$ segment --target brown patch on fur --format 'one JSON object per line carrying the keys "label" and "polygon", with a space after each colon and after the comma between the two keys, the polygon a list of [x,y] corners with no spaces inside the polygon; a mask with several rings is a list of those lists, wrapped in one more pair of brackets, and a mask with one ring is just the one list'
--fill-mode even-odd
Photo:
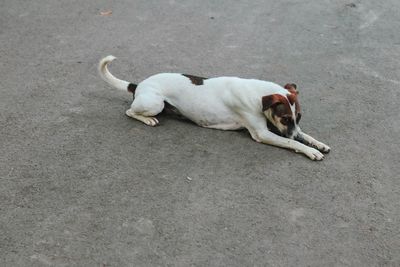
{"label": "brown patch on fur", "polygon": [[202,85],[204,84],[204,80],[208,79],[207,78],[196,76],[185,74],[181,74],[184,76],[190,79],[192,83],[192,84],[197,85]]}
{"label": "brown patch on fur", "polygon": [[263,107],[262,111],[264,111],[270,108],[273,108],[273,113],[280,117],[284,115],[291,115],[291,111],[288,100],[283,96],[279,94],[272,94],[274,95],[270,95],[262,97],[262,107]]}
{"label": "brown patch on fur", "polygon": [[288,94],[287,93],[287,97],[288,99],[290,104],[292,105],[296,103],[297,101],[297,95],[292,93]]}
{"label": "brown patch on fur", "polygon": [[298,93],[297,89],[297,85],[293,83],[289,83],[285,85],[284,88],[288,90],[290,92],[297,95]]}
{"label": "brown patch on fur", "polygon": [[297,85],[292,83],[288,83],[283,87],[289,91],[289,94],[287,94],[287,97],[291,105],[295,104],[295,112],[297,115],[300,111],[300,106],[298,100],[298,96]]}
{"label": "brown patch on fur", "polygon": [[[284,96],[279,94],[272,94],[274,95],[264,96],[262,99],[263,111],[268,110],[266,109],[271,109],[272,120],[276,123],[280,122],[279,123],[285,126],[285,128],[279,130],[277,126],[274,125],[272,121],[268,123],[268,116],[267,119],[267,126],[269,130],[275,133],[278,132],[278,134],[284,136],[288,137],[292,136],[295,126],[294,118],[292,112],[291,107],[289,102],[290,100]],[[280,119],[276,119],[276,117]]]}
{"label": "brown patch on fur", "polygon": [[291,105],[295,104],[295,112],[297,115],[300,111],[300,106],[298,101],[297,94],[289,93],[291,94],[287,94],[287,97]]}
{"label": "brown patch on fur", "polygon": [[137,87],[137,85],[132,83],[130,83],[127,88],[127,91],[133,93],[134,94]]}

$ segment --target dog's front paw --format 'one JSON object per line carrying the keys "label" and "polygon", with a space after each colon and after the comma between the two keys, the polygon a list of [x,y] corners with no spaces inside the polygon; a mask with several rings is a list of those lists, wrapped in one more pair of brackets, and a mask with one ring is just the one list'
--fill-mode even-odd
{"label": "dog's front paw", "polygon": [[304,150],[304,154],[308,156],[311,160],[320,161],[324,159],[324,155],[321,152],[316,149],[309,147],[311,148],[308,148],[305,152]]}
{"label": "dog's front paw", "polygon": [[325,153],[329,153],[331,149],[330,147],[320,142],[316,144],[316,147],[320,152]]}

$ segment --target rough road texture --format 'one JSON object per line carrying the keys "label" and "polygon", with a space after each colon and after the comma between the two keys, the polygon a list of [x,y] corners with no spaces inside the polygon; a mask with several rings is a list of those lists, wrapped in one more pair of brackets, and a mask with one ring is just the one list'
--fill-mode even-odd
{"label": "rough road texture", "polygon": [[[273,1],[133,1],[129,0],[105,1],[1,0],[0,5],[0,120],[0,266],[400,266],[400,252],[399,123],[400,51],[400,4],[399,0]],[[166,116],[160,116],[161,127],[151,128],[124,115],[132,95],[114,90],[99,79],[96,68],[98,60],[109,53],[120,58],[111,65],[112,73],[135,83],[157,72],[181,72],[207,77],[230,75],[274,81],[281,84],[292,82],[298,84],[303,112],[302,129],[332,146],[332,151],[323,162],[314,162],[294,152],[256,143],[244,132],[228,132],[206,129]],[[99,12],[112,10],[112,16],[101,16]]]}

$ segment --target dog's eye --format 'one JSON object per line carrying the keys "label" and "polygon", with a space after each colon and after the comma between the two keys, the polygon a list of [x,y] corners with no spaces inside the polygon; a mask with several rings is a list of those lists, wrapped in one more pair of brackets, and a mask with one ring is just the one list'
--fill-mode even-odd
{"label": "dog's eye", "polygon": [[296,124],[298,124],[301,118],[301,113],[298,113],[296,119]]}
{"label": "dog's eye", "polygon": [[285,125],[287,125],[289,122],[289,118],[288,117],[284,117],[281,119],[281,123]]}

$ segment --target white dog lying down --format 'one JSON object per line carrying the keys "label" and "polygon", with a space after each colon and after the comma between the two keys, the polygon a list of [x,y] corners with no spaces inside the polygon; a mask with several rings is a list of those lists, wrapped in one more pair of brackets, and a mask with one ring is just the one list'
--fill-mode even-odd
{"label": "white dog lying down", "polygon": [[137,85],[114,77],[108,70],[107,65],[116,58],[110,55],[102,59],[99,64],[99,71],[101,76],[108,84],[119,89],[133,93],[135,98],[130,107],[125,114],[150,126],[155,126],[159,123],[155,116],[161,112],[166,106],[171,107],[185,117],[202,127],[226,130],[234,130],[245,128],[249,131],[253,139],[258,142],[291,149],[304,154],[313,160],[321,160],[325,157],[321,152],[328,153],[331,148],[302,132],[298,124],[301,117],[299,104],[297,98],[297,88],[295,84],[287,84],[284,88],[274,83],[260,80],[231,77],[204,78],[190,75],[174,73],[162,73],[151,76]]}

